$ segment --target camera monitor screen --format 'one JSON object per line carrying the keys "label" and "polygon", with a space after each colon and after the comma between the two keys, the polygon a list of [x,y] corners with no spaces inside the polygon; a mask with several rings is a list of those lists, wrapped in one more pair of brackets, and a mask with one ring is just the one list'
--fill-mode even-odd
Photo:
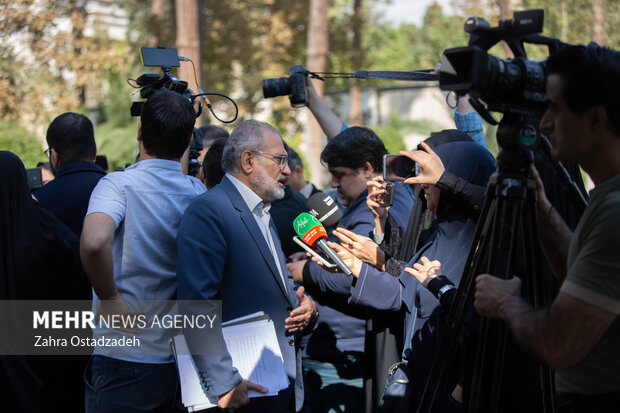
{"label": "camera monitor screen", "polygon": [[152,48],[140,47],[140,55],[143,66],[152,67],[179,67],[180,65],[177,49],[171,48]]}

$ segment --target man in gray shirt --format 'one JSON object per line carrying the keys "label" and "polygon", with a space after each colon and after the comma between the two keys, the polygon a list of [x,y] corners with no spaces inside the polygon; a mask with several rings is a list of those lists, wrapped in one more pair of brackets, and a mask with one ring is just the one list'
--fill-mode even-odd
{"label": "man in gray shirt", "polygon": [[[192,199],[206,190],[201,182],[193,177],[183,175],[180,160],[189,145],[195,120],[195,113],[189,100],[178,93],[166,91],[155,94],[144,103],[137,135],[140,149],[140,161],[121,172],[111,173],[102,179],[92,193],[81,239],[81,259],[94,290],[93,308],[100,313],[113,312],[128,312],[126,300],[172,300],[176,298],[176,238],[181,217]],[[148,349],[148,354],[112,351],[108,348],[96,347],[86,372],[86,411],[93,412],[173,411],[178,378],[168,344],[147,329],[138,336],[142,347]],[[129,334],[113,329],[94,329],[93,337],[120,338]]]}

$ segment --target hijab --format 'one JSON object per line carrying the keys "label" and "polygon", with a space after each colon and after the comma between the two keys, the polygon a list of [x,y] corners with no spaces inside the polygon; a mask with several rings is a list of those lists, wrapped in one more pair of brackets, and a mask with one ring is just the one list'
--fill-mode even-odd
{"label": "hijab", "polygon": [[[476,220],[473,216],[473,212],[456,202],[452,202],[450,194],[444,191],[440,194],[437,215],[437,228],[430,242],[421,248],[407,264],[411,266],[425,256],[431,260],[439,260],[442,265],[442,272],[457,286],[465,264],[476,227]],[[437,146],[435,151],[442,161],[446,170],[472,184],[486,186],[488,179],[495,170],[495,162],[493,156],[484,148],[478,144],[469,142],[456,142]],[[403,294],[403,302],[412,314],[417,310],[418,325],[431,315],[439,303],[432,293],[422,286],[410,274],[403,272],[400,276],[400,280],[404,287]]]}
{"label": "hijab", "polygon": [[[90,299],[90,288],[80,264],[78,237],[51,213],[37,204],[31,196],[23,163],[17,156],[10,152],[0,151],[0,283],[0,300],[33,300]],[[45,356],[0,355],[0,405],[10,411],[33,412],[43,411],[66,397],[73,397],[78,390],[83,394],[84,390],[78,387],[73,390],[74,376],[81,379],[79,372],[85,370],[80,358]]]}
{"label": "hijab", "polygon": [[14,153],[0,150],[0,245],[2,253],[0,260],[0,299],[5,300],[30,299],[89,299],[86,295],[89,290],[88,284],[82,270],[79,255],[79,238],[51,213],[36,203],[31,196],[23,163]]}
{"label": "hijab", "polygon": [[[398,253],[393,253],[400,261],[409,261],[417,249],[419,241],[425,238],[424,234],[432,233],[434,225],[434,214],[427,210],[425,200],[422,195],[421,186],[417,184],[412,186],[415,201],[403,239],[402,248]],[[456,142],[473,142],[472,138],[466,133],[455,129],[447,129],[433,134],[424,141],[432,149],[444,144]]]}

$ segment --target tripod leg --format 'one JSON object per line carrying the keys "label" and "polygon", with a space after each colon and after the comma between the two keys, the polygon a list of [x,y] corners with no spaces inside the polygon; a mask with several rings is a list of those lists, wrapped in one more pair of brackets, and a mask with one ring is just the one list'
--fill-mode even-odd
{"label": "tripod leg", "polygon": [[[543,281],[542,276],[535,276],[538,274],[542,274],[540,262],[540,249],[537,248],[539,239],[537,221],[535,201],[535,183],[531,180],[528,189],[528,209],[526,212],[526,218],[523,223],[524,238],[529,249],[527,250],[528,264],[528,274],[533,275],[529,277],[529,296],[534,307],[538,307],[546,305],[543,299],[544,295]],[[538,375],[537,380],[540,393],[540,411],[552,413],[555,412],[555,402],[554,381],[553,374],[549,368],[540,362],[536,361]]]}
{"label": "tripod leg", "polygon": [[455,298],[448,315],[446,332],[441,338],[431,371],[427,380],[423,395],[418,408],[418,412],[430,413],[434,411],[439,394],[446,376],[446,370],[452,363],[467,312],[471,306],[475,289],[475,277],[480,271],[482,262],[480,253],[487,250],[489,244],[488,229],[491,223],[486,217],[492,217],[495,209],[495,197],[487,195],[495,192],[495,181],[492,176],[487,189],[487,194],[485,198],[476,230]]}

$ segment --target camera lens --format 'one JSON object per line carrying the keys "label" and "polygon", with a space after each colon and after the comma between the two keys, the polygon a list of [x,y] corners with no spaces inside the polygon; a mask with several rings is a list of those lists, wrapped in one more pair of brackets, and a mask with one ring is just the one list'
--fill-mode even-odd
{"label": "camera lens", "polygon": [[270,98],[278,96],[285,96],[291,94],[291,86],[290,81],[288,77],[283,77],[279,78],[263,79],[262,82],[263,92],[264,98]]}

